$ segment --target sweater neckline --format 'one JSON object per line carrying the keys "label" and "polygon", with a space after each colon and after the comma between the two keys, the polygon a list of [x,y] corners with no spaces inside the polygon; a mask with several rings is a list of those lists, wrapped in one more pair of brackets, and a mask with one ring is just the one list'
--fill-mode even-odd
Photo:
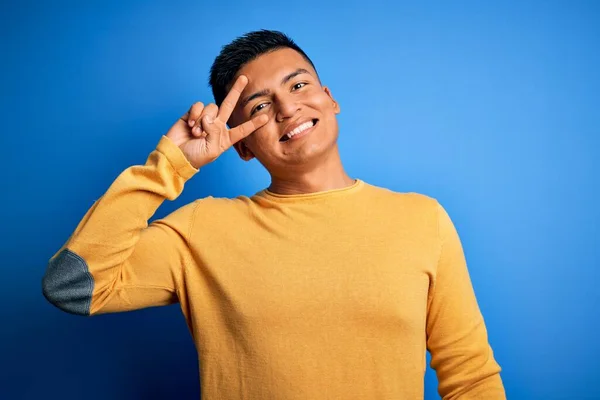
{"label": "sweater neckline", "polygon": [[265,189],[257,193],[258,196],[266,197],[276,201],[282,201],[287,202],[291,201],[315,199],[319,199],[335,197],[346,195],[356,192],[364,186],[364,181],[356,178],[354,183],[346,187],[310,193],[294,194],[280,194],[272,192],[267,189]]}

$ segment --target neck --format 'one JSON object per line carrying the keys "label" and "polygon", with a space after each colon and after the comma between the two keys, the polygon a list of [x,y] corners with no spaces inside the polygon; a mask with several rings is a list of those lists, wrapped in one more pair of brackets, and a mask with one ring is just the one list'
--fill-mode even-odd
{"label": "neck", "polygon": [[338,152],[334,151],[328,159],[309,169],[296,170],[291,168],[286,171],[289,175],[280,175],[271,174],[271,184],[268,190],[274,193],[286,195],[297,194],[305,194],[344,188],[354,184],[355,180],[349,177],[344,169]]}

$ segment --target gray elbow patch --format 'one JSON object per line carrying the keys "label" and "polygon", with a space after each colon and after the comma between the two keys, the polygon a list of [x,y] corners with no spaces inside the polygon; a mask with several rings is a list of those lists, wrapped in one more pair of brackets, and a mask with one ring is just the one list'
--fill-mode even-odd
{"label": "gray elbow patch", "polygon": [[54,258],[49,263],[42,281],[42,288],[43,294],[48,301],[62,310],[72,314],[90,316],[90,308],[94,284],[93,278],[84,259],[69,249],[65,248]]}

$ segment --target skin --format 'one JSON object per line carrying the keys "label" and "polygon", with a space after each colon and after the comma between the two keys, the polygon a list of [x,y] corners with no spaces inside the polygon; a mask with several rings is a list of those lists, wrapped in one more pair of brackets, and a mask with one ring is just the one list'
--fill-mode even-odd
{"label": "skin", "polygon": [[[235,126],[253,117],[265,114],[269,116],[269,121],[249,136],[233,145],[242,159],[249,160],[256,157],[271,175],[270,191],[282,194],[310,193],[346,187],[354,183],[344,170],[340,157],[337,141],[339,129],[336,116],[340,111],[339,105],[333,97],[328,87],[321,85],[316,72],[301,54],[292,49],[284,48],[263,55],[243,66],[237,74],[246,76],[249,80],[230,119],[230,126]],[[320,120],[307,136],[281,143],[280,139],[293,123],[314,119]],[[244,105],[244,101],[248,96],[267,89],[270,93],[257,97]],[[305,70],[284,83],[281,81],[288,75]]]}
{"label": "skin", "polygon": [[[198,168],[213,161],[232,145],[243,160],[257,159],[271,175],[270,192],[282,194],[303,194],[343,188],[356,182],[346,174],[341,161],[337,144],[338,128],[336,115],[340,112],[340,108],[327,87],[321,85],[315,70],[299,53],[292,49],[284,48],[262,55],[245,65],[239,70],[227,96],[220,107],[213,104],[196,103],[165,135],[175,142],[194,166]],[[280,142],[281,137],[298,123],[318,119],[311,131],[295,140]]]}
{"label": "skin", "polygon": [[247,83],[247,78],[243,77],[238,78],[219,109],[213,104],[206,107],[200,102],[194,104],[169,130],[165,136],[178,146],[191,165],[198,169],[213,161],[234,144],[265,124],[268,120],[267,116],[258,116],[231,129],[227,128],[226,124],[244,87]]}

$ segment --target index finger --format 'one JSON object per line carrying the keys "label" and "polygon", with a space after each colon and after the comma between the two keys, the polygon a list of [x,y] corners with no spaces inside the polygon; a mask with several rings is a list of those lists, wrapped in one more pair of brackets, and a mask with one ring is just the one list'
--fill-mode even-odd
{"label": "index finger", "polygon": [[234,84],[223,101],[220,107],[217,116],[222,122],[227,123],[240,97],[243,90],[248,83],[248,79],[245,75],[240,75],[236,80]]}
{"label": "index finger", "polygon": [[239,141],[248,136],[256,130],[260,128],[266,124],[269,119],[266,114],[262,114],[230,130],[229,132],[231,144],[234,144]]}

